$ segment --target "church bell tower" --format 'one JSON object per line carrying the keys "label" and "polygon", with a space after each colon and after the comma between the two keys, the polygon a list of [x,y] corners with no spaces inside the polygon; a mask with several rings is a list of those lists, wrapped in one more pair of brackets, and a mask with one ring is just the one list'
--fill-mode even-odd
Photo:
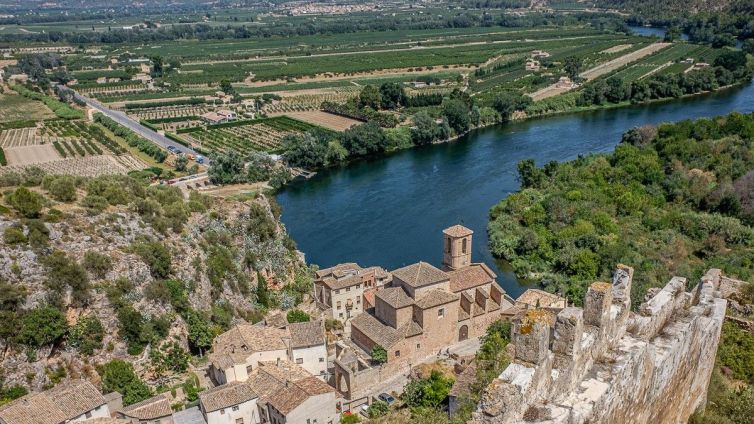
{"label": "church bell tower", "polygon": [[473,231],[461,225],[456,225],[448,228],[443,231],[444,240],[443,257],[443,263],[444,267],[450,270],[456,270],[471,265],[471,257],[472,237]]}

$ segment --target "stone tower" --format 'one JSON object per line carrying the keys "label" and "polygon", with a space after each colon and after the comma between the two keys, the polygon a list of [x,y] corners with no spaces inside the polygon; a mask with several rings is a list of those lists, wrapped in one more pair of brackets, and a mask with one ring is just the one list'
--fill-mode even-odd
{"label": "stone tower", "polygon": [[461,225],[455,225],[444,230],[443,265],[450,270],[456,270],[471,265],[471,260],[472,236],[473,231]]}

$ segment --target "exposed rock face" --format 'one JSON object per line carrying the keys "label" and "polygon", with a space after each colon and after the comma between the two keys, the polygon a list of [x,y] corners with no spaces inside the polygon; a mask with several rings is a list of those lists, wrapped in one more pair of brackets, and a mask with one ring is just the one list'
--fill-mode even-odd
{"label": "exposed rock face", "polygon": [[633,269],[620,265],[616,271],[612,283],[594,283],[589,290],[584,308],[566,308],[558,313],[548,331],[542,331],[549,321],[533,315],[542,311],[532,311],[514,326],[515,359],[505,371],[487,388],[471,422],[478,423],[686,423],[693,412],[705,404],[707,387],[713,367],[727,304],[718,291],[722,278],[720,270],[709,270],[693,292],[685,292],[686,279],[675,277],[661,290],[641,306],[638,314],[631,312],[629,295]]}

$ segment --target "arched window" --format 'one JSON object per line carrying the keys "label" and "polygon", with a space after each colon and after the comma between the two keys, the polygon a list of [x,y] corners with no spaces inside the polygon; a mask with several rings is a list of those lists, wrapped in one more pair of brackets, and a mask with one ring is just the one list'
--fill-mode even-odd
{"label": "arched window", "polygon": [[467,253],[467,240],[465,237],[462,241],[462,253],[465,254]]}

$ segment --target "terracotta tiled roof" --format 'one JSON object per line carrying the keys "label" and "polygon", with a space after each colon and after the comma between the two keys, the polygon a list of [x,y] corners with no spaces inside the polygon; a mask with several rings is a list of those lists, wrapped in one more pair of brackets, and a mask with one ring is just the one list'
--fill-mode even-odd
{"label": "terracotta tiled roof", "polygon": [[458,320],[459,322],[470,318],[470,316],[468,312],[461,308],[459,308],[458,315]]}
{"label": "terracotta tiled roof", "polygon": [[396,270],[392,272],[394,278],[397,278],[404,282],[408,285],[415,288],[437,283],[448,280],[449,276],[444,272],[428,263],[424,262],[419,262]]}
{"label": "terracotta tiled roof", "polygon": [[231,382],[200,393],[199,398],[205,412],[211,412],[241,404],[249,401],[258,397],[257,393],[247,383]]}
{"label": "terracotta tiled roof", "polygon": [[473,288],[482,285],[494,282],[496,275],[486,264],[480,263],[475,263],[466,267],[453,271],[448,271],[447,273],[450,279],[450,288],[452,292],[457,292]]}
{"label": "terracotta tiled roof", "polygon": [[394,308],[398,309],[410,306],[414,303],[413,299],[407,295],[403,288],[399,287],[390,287],[377,291],[374,297],[383,301]]}
{"label": "terracotta tiled roof", "polygon": [[358,285],[362,283],[362,279],[360,275],[354,274],[354,275],[342,277],[337,279],[330,276],[324,278],[320,280],[331,289],[335,290]]}
{"label": "terracotta tiled roof", "polygon": [[281,313],[275,313],[264,319],[267,326],[282,329],[288,326],[287,318]]}
{"label": "terracotta tiled roof", "polygon": [[559,296],[537,289],[529,289],[516,299],[516,304],[522,304],[534,307],[551,308],[564,307],[565,303],[565,299]]}
{"label": "terracotta tiled roof", "polygon": [[443,233],[452,237],[464,237],[473,234],[473,231],[468,228],[461,225],[455,225],[450,227],[443,230]]}
{"label": "terracotta tiled roof", "polygon": [[268,403],[284,415],[288,414],[312,396],[328,393],[334,393],[334,389],[314,376],[305,379],[290,383],[280,388],[273,395],[269,396]]}
{"label": "terracotta tiled roof", "polygon": [[318,278],[323,278],[327,276],[331,275],[335,273],[340,275],[345,272],[352,271],[357,271],[363,269],[356,263],[342,263],[329,268],[321,269],[315,272],[315,276]]}
{"label": "terracotta tiled roof", "polygon": [[374,290],[370,290],[365,292],[364,292],[363,296],[365,305],[375,306],[375,292]]}
{"label": "terracotta tiled roof", "polygon": [[73,380],[61,383],[49,390],[47,394],[68,419],[74,418],[105,404],[106,400],[99,390],[87,380]]}
{"label": "terracotta tiled roof", "polygon": [[0,407],[0,420],[8,424],[58,424],[63,422],[67,419],[63,414],[45,394],[41,393],[27,395]]}
{"label": "terracotta tiled roof", "polygon": [[356,328],[375,343],[380,345],[386,349],[394,345],[403,339],[403,335],[397,330],[381,322],[369,313],[362,313],[354,318],[351,322],[352,329]]}
{"label": "terracotta tiled roof", "polygon": [[8,424],[21,424],[32,423],[37,424],[58,423],[75,418],[106,403],[104,397],[96,387],[86,380],[69,380],[61,383],[51,389],[44,392],[25,396],[0,408],[0,419]]}
{"label": "terracotta tiled roof", "polygon": [[416,336],[422,334],[423,330],[419,324],[412,320],[400,328],[400,333],[407,337],[407,338]]}
{"label": "terracotta tiled roof", "polygon": [[124,408],[119,413],[127,417],[142,420],[152,420],[164,417],[170,416],[172,412],[170,401],[165,394],[161,394]]}
{"label": "terracotta tiled roof", "polygon": [[290,347],[295,349],[325,344],[324,328],[320,320],[315,321],[296,323],[291,323],[288,328],[291,338]]}
{"label": "terracotta tiled roof", "polygon": [[94,418],[84,421],[88,424],[131,424],[131,420],[113,418],[111,417],[97,417],[99,418]]}
{"label": "terracotta tiled roof", "polygon": [[252,353],[282,350],[286,350],[287,346],[283,340],[289,337],[287,330],[244,323],[236,326],[224,333],[216,337],[213,343],[213,352],[209,357],[210,362],[218,369],[225,369],[237,363],[243,363]]}
{"label": "terracotta tiled roof", "polygon": [[288,360],[282,360],[280,361],[271,361],[259,362],[258,371],[260,375],[264,374],[269,378],[277,380],[281,382],[290,381],[297,381],[311,376],[313,375],[300,366]]}
{"label": "terracotta tiled roof", "polygon": [[459,296],[440,289],[433,289],[428,292],[422,296],[422,298],[416,301],[416,305],[423,309],[426,309],[445,304],[453,302],[458,301]]}

